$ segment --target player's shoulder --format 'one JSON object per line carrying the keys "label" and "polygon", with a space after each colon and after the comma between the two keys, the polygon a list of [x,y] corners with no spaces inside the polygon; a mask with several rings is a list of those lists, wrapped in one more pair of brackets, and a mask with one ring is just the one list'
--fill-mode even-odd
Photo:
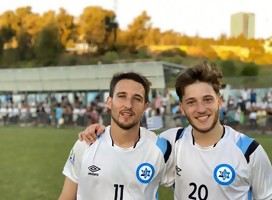
{"label": "player's shoulder", "polygon": [[240,141],[240,142],[247,141],[253,141],[254,139],[248,136],[244,133],[238,131],[226,125],[224,125],[225,136],[224,136],[228,142],[229,142],[233,141],[232,142],[236,143]]}
{"label": "player's shoulder", "polygon": [[179,130],[183,128],[181,127],[174,127],[176,128],[171,128],[166,130],[159,134],[161,135],[158,136],[168,139],[172,139],[174,136],[175,138],[175,136],[178,131]]}
{"label": "player's shoulder", "polygon": [[146,139],[155,144],[161,143],[162,144],[167,142],[168,141],[167,138],[163,137],[160,137],[162,136],[156,134],[156,133],[145,128],[141,127],[140,130],[142,134],[142,137],[143,135]]}
{"label": "player's shoulder", "polygon": [[77,151],[84,151],[91,145],[88,144],[84,141],[77,140],[74,145],[73,149]]}
{"label": "player's shoulder", "polygon": [[157,136],[155,132],[149,130],[144,127],[140,127],[140,131],[142,136],[146,137],[148,139],[155,141],[157,140]]}
{"label": "player's shoulder", "polygon": [[181,139],[186,132],[190,132],[191,130],[191,126],[187,126],[189,127],[178,127],[169,129],[161,133],[159,136],[165,138],[170,141],[171,144],[173,145],[177,140]]}
{"label": "player's shoulder", "polygon": [[231,143],[237,147],[243,154],[247,161],[248,162],[249,162],[250,156],[255,153],[258,148],[260,145],[256,140],[246,135],[245,134],[235,130],[228,126],[224,126],[225,131],[225,135],[226,141],[228,144],[232,144]]}
{"label": "player's shoulder", "polygon": [[153,132],[148,130],[145,128],[141,127],[141,131],[142,131],[146,138],[147,142],[149,142],[150,147],[152,147],[152,146],[164,155],[164,156],[167,155],[169,156],[171,154],[172,150],[172,146],[170,142],[165,138],[161,137],[157,135]]}

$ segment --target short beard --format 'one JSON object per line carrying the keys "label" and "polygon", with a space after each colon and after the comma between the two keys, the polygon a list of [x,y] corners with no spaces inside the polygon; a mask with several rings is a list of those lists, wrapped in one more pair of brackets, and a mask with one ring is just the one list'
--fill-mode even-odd
{"label": "short beard", "polygon": [[122,129],[127,130],[129,130],[134,127],[134,126],[138,124],[138,123],[133,122],[131,123],[127,123],[129,124],[122,123],[115,118],[116,117],[111,116],[112,120]]}
{"label": "short beard", "polygon": [[203,129],[205,130],[198,128],[200,127],[198,127],[192,122],[194,121],[190,119],[192,118],[187,117],[186,112],[185,115],[190,124],[193,128],[194,129],[198,132],[200,133],[204,133],[202,134],[210,132],[215,127],[219,120],[219,109],[215,114],[214,119],[211,125],[208,129]]}

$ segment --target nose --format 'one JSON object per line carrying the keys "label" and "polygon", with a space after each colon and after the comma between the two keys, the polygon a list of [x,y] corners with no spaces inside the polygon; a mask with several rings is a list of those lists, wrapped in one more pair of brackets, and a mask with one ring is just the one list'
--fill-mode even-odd
{"label": "nose", "polygon": [[200,114],[201,113],[205,112],[206,108],[204,103],[203,102],[199,102],[197,106],[197,110]]}
{"label": "nose", "polygon": [[131,108],[132,106],[132,98],[126,98],[124,102],[124,106],[127,108]]}

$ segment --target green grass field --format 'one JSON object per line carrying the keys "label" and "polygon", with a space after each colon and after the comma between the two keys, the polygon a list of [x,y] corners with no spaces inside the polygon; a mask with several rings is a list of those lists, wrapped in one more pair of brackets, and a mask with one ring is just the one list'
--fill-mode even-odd
{"label": "green grass field", "polygon": [[[12,200],[16,199],[23,200],[57,200],[62,188],[64,177],[62,174],[62,170],[70,150],[77,138],[77,133],[83,129],[76,128],[63,129],[47,128],[22,127],[0,127],[0,170],[0,199],[7,200]],[[272,136],[257,135],[255,137],[257,141],[261,143],[269,155],[271,161],[272,159]],[[160,190],[160,200],[166,200],[173,199],[173,195],[170,189],[161,187]]]}

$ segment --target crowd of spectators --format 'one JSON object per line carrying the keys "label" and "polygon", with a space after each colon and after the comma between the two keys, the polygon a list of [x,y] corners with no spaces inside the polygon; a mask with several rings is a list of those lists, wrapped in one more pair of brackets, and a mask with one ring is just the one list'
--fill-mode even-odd
{"label": "crowd of spectators", "polygon": [[[248,131],[253,132],[257,130],[262,133],[272,133],[272,96],[271,92],[267,92],[266,94],[261,97],[258,97],[255,89],[242,89],[237,91],[236,96],[229,95],[226,100],[222,94],[222,107],[219,111],[219,115],[221,123],[222,124],[228,125],[232,127],[237,130],[244,131]],[[179,118],[183,127],[188,124],[188,123],[185,117],[180,114],[174,118]]]}
{"label": "crowd of spectators", "polygon": [[264,96],[258,97],[255,89],[245,89],[240,90],[240,93],[237,98],[232,97],[234,96],[229,96],[226,102],[223,98],[223,107],[220,111],[220,120],[225,124],[227,124],[239,130],[249,130],[253,131],[258,130],[264,133],[267,132],[272,131],[272,96],[271,92],[267,92]]}
{"label": "crowd of spectators", "polygon": [[[10,125],[31,126],[54,126],[58,128],[62,126],[86,126],[90,124],[95,123],[101,122],[103,116],[106,124],[107,116],[106,117],[107,111],[102,102],[98,101],[94,101],[90,102],[89,105],[84,106],[82,102],[76,97],[73,104],[69,102],[67,97],[63,96],[60,102],[58,102],[53,98],[49,100],[47,99],[42,102],[29,103],[25,101],[21,101],[20,103],[14,103],[11,98],[5,105],[1,104],[0,107],[0,119],[4,126]],[[95,98],[97,100],[100,98]]]}
{"label": "crowd of spectators", "polygon": [[[228,95],[226,99],[223,94],[226,91],[222,90],[222,107],[219,111],[220,120],[222,124],[229,125],[237,130],[244,131],[256,131],[264,133],[270,133],[272,130],[272,95],[270,90],[262,96],[258,96],[256,90],[250,88],[248,89],[244,88],[232,93],[236,96]],[[187,126],[188,124],[186,117],[181,114],[179,110],[178,102],[171,93],[165,91],[164,93],[153,96],[151,103],[151,107],[147,111],[145,118],[147,119],[147,126],[150,121],[153,123],[151,127],[155,129],[156,128],[162,128],[163,126],[167,126],[167,122],[165,122],[166,115],[172,115],[171,119],[176,120],[176,126]],[[161,116],[162,120],[162,124],[159,119],[158,116]],[[156,117],[152,121],[152,116]]]}
{"label": "crowd of spectators", "polygon": [[[110,117],[109,110],[105,107],[105,102],[100,99],[99,95],[92,101],[86,105],[83,104],[79,97],[75,97],[73,103],[69,102],[67,96],[63,96],[59,102],[53,98],[47,99],[43,102],[29,103],[25,101],[21,101],[20,103],[14,103],[11,98],[6,104],[0,103],[0,120],[4,126],[12,125],[31,126],[53,126],[59,128],[63,126],[80,126],[84,127],[90,124],[97,123],[103,123],[107,126],[110,122]],[[235,96],[230,95],[226,98],[222,95],[223,106],[220,110],[220,119],[222,124],[225,124],[242,131],[245,130],[261,130],[263,133],[272,131],[272,96],[271,92],[268,92],[261,98],[257,96],[256,90],[252,89],[243,89]],[[188,125],[186,118],[179,111],[177,98],[173,94],[167,90],[151,93],[150,106],[146,111],[145,116],[143,116],[142,125],[150,129],[169,128],[166,120],[174,120],[176,126],[184,126]]]}

